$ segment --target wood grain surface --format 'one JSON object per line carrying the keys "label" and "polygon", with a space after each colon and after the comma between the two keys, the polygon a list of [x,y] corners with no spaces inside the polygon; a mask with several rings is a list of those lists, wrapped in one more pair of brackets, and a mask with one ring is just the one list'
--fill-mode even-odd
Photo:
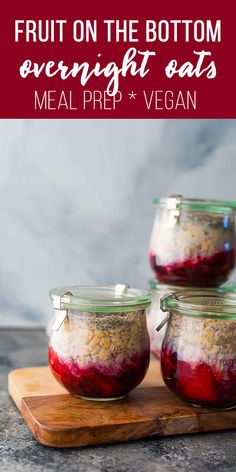
{"label": "wood grain surface", "polygon": [[42,367],[18,369],[9,374],[9,392],[22,414],[34,437],[42,444],[54,447],[75,447],[124,441],[154,436],[160,436],[219,430],[236,428],[236,411],[234,410],[224,412],[194,408],[177,399],[163,384],[160,374],[159,361],[152,360],[148,374],[142,384],[124,399],[112,402],[93,402],[74,397],[66,392],[54,379],[48,367]]}
{"label": "wood grain surface", "polygon": [[42,444],[55,447],[65,447],[94,445],[138,439],[153,436],[173,435],[233,428],[236,424],[236,412],[213,412],[190,407],[179,400],[164,387],[147,387],[137,389],[126,398],[119,401],[102,403],[98,402],[89,402],[72,396],[54,395],[46,397],[40,396],[24,398],[22,402],[22,414],[28,426],[37,440]]}

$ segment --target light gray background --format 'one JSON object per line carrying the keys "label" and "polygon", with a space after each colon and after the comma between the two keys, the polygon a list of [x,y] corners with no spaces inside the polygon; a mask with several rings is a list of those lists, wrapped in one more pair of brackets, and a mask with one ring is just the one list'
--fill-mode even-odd
{"label": "light gray background", "polygon": [[180,193],[189,197],[202,197],[236,199],[236,120],[21,120],[2,120],[0,124],[0,154],[1,158],[0,179],[0,325],[43,325],[51,317],[48,290],[56,286],[71,284],[105,284],[123,282],[139,287],[146,287],[151,274],[147,257],[149,239],[154,213],[152,198],[156,196],[167,196],[172,193]]}

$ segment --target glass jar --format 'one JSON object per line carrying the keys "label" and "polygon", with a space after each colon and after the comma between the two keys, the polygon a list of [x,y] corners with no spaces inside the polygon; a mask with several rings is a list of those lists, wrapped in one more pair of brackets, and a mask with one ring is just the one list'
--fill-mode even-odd
{"label": "glass jar", "polygon": [[184,199],[180,196],[174,196],[167,198],[155,199],[156,213],[153,229],[151,235],[149,257],[151,266],[159,282],[170,285],[210,287],[218,286],[227,281],[235,264],[235,249],[236,245],[235,228],[235,214],[236,202],[225,202],[205,200]]}
{"label": "glass jar", "polygon": [[193,291],[185,291],[172,294],[162,299],[163,311],[167,311],[169,317],[166,331],[162,346],[161,361],[162,375],[165,383],[177,396],[193,405],[210,408],[225,409],[236,407],[236,298],[234,294],[205,293]]}
{"label": "glass jar", "polygon": [[[177,292],[186,290],[186,287],[165,285],[161,284],[156,280],[152,279],[149,283],[150,288],[152,295],[152,300],[151,305],[148,311],[147,321],[150,340],[150,345],[151,351],[159,360],[163,340],[166,330],[166,324],[159,330],[156,329],[163,319],[163,313],[161,309],[161,298],[167,295],[177,291]],[[236,285],[228,282],[228,283],[214,289],[212,288],[198,288],[194,287],[190,290],[196,291],[200,291],[206,293],[210,291],[211,292],[214,290],[227,296],[227,293],[234,292],[236,293]]]}
{"label": "glass jar", "polygon": [[150,288],[152,296],[152,300],[151,305],[148,311],[147,321],[148,329],[150,340],[150,348],[152,353],[158,358],[160,358],[161,348],[166,329],[166,324],[158,331],[156,329],[161,322],[163,318],[163,313],[160,306],[160,301],[162,297],[182,288],[175,286],[163,285],[159,283],[155,279],[151,279],[149,283]]}
{"label": "glass jar", "polygon": [[118,284],[114,286],[83,286],[56,288],[50,292],[55,312],[55,320],[52,326],[49,343],[49,364],[54,376],[71,394],[92,400],[114,400],[124,397],[142,381],[149,365],[150,347],[146,321],[146,308],[150,305],[151,297],[150,293],[140,290],[132,289],[125,285]]}

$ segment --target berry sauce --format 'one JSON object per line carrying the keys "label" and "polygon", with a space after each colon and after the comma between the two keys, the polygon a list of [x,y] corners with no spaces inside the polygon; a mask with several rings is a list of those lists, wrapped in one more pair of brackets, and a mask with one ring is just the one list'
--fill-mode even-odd
{"label": "berry sauce", "polygon": [[199,256],[189,259],[184,260],[186,261],[165,265],[159,265],[157,255],[150,253],[149,257],[151,266],[156,275],[156,277],[160,283],[173,285],[186,286],[211,287],[218,286],[227,281],[230,273],[235,266],[235,251],[231,249],[227,251],[221,251],[207,257]]}
{"label": "berry sauce", "polygon": [[209,364],[203,361],[194,362],[189,362],[178,359],[177,352],[165,346],[162,351],[161,360],[162,375],[166,385],[179,397],[183,400],[188,402],[194,405],[209,408],[223,409],[236,407],[236,359],[230,359],[224,362],[223,368],[219,368],[219,364],[212,362]]}
{"label": "berry sauce", "polygon": [[53,349],[49,346],[49,364],[52,372],[57,381],[67,389],[72,395],[81,396],[89,398],[108,399],[125,396],[142,381],[146,373],[149,363],[149,359],[150,355],[149,350],[143,350],[143,352],[135,355],[131,358],[126,359],[120,364],[114,367],[102,363],[94,365],[92,364],[85,367],[80,367],[79,364],[72,359],[66,362],[59,358]]}

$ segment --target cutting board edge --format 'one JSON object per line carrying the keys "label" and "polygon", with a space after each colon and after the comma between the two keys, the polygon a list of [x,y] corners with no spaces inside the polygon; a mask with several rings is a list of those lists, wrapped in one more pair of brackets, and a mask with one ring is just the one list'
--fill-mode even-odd
{"label": "cutting board edge", "polygon": [[[166,436],[206,432],[230,429],[236,425],[235,413],[232,415],[230,411],[215,415],[214,411],[202,409],[190,411],[191,407],[181,402],[180,407],[182,410],[179,418],[177,413],[167,413],[163,415],[156,414],[137,417],[132,421],[121,420],[113,424],[106,423],[93,425],[79,425],[75,423],[75,427],[69,428],[62,424],[57,426],[55,424],[48,427],[47,422],[42,421],[39,414],[42,403],[42,396],[36,397],[25,397],[22,399],[21,412],[32,434],[38,442],[49,447],[80,447],[118,442],[125,442],[150,437],[162,437]],[[139,390],[140,396],[145,392],[156,390],[168,391],[167,387],[150,387],[149,389],[145,388]],[[64,395],[54,395],[50,400],[54,404],[59,400],[64,401]],[[221,417],[223,414],[224,425],[221,424]]]}
{"label": "cutting board edge", "polygon": [[[141,420],[134,423],[126,423],[110,425],[97,425],[97,427],[89,426],[78,427],[73,429],[71,428],[66,431],[66,442],[65,439],[65,429],[51,429],[38,421],[27,406],[27,397],[22,399],[21,406],[21,413],[26,423],[34,438],[41,444],[48,447],[58,448],[67,448],[92,446],[126,442],[154,436],[163,435],[163,433],[156,431],[156,427],[157,419],[150,418],[147,420]],[[127,428],[130,427],[130,432],[128,437],[123,434],[127,435]],[[84,432],[87,433],[84,438]],[[106,437],[104,441],[104,433]]]}
{"label": "cutting board edge", "polygon": [[[234,425],[232,421],[230,412],[224,412],[224,417],[228,417],[229,421],[228,426],[220,424],[219,418],[216,419],[213,411],[196,411],[194,415],[185,412],[182,417],[178,419],[174,416],[168,415],[154,417],[141,418],[131,423],[125,421],[111,425],[103,424],[99,424],[94,427],[89,425],[66,429],[62,427],[49,427],[38,420],[27,404],[27,400],[31,400],[31,397],[23,397],[21,405],[21,412],[24,419],[34,438],[41,444],[48,447],[63,448],[93,446],[104,444],[118,443],[147,438],[164,437],[174,435],[202,433],[223,430],[232,429]],[[207,417],[209,422],[207,429],[204,423]]]}
{"label": "cutting board edge", "polygon": [[8,374],[8,390],[9,394],[19,410],[21,411],[21,402],[20,393],[15,383],[14,384],[15,372],[21,369],[15,369]]}

